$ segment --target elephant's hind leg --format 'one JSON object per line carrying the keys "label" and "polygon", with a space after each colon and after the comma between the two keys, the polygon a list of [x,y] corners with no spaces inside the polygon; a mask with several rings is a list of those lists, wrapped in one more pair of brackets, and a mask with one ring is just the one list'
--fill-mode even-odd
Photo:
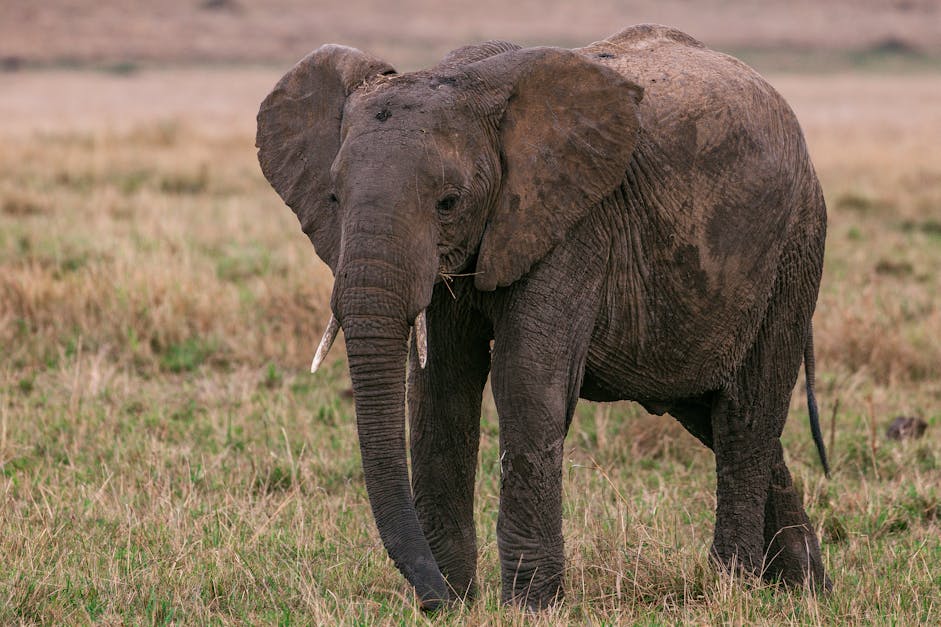
{"label": "elephant's hind leg", "polygon": [[783,460],[783,453],[779,442],[771,466],[771,481],[765,508],[764,541],[765,549],[765,564],[764,577],[769,580],[799,585],[805,584],[814,589],[829,591],[833,586],[824,572],[818,541],[802,503],[802,499],[795,489],[789,472]]}
{"label": "elephant's hind leg", "polygon": [[801,364],[808,326],[814,302],[808,295],[815,293],[819,270],[806,262],[806,254],[793,249],[785,251],[780,272],[758,336],[732,383],[718,394],[713,409],[712,422],[717,474],[717,505],[713,555],[726,566],[737,564],[749,571],[792,584],[826,585],[818,541],[808,519],[784,461],[780,438],[789,408],[790,398]]}
{"label": "elephant's hind leg", "polygon": [[475,478],[478,452],[481,399],[490,364],[489,344],[490,326],[472,311],[460,308],[456,302],[439,286],[427,315],[429,355],[426,368],[420,369],[413,341],[411,351],[408,394],[413,492],[418,515],[436,561],[456,598],[472,598],[477,593],[475,580],[477,552],[473,512]]}
{"label": "elephant's hind leg", "polygon": [[712,412],[713,448],[716,457],[717,489],[716,519],[712,551],[714,558],[728,569],[740,569],[756,574],[761,573],[763,558],[763,546],[764,505],[767,499],[770,476],[769,463],[771,455],[769,440],[775,437],[763,423],[769,421],[762,409],[744,404],[734,388],[718,393]]}

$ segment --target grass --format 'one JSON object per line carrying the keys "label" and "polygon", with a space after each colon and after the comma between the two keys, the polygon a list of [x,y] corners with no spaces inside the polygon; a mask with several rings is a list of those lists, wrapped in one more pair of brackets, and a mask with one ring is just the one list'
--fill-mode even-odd
{"label": "grass", "polygon": [[[343,351],[339,345],[316,378],[305,372],[327,316],[330,272],[315,260],[293,217],[260,177],[247,131],[207,132],[183,118],[126,129],[4,134],[0,168],[0,623],[450,623],[764,623],[934,623],[941,613],[941,243],[938,226],[941,160],[929,144],[941,128],[936,112],[915,99],[884,102],[903,87],[939,101],[937,77],[885,77],[881,80],[780,78],[781,87],[800,114],[831,206],[828,257],[816,322],[818,390],[834,476],[824,480],[808,432],[799,384],[784,438],[789,462],[821,539],[835,593],[823,599],[720,576],[707,559],[715,502],[712,457],[668,417],[647,416],[638,406],[581,404],[567,441],[564,473],[567,601],[538,618],[500,606],[495,532],[499,479],[497,420],[489,398],[483,413],[477,508],[482,599],[433,620],[418,613],[410,591],[381,548],[365,495]],[[920,415],[930,424],[923,440],[904,442],[886,440],[883,430],[897,414]],[[883,100],[865,101],[871,89]]]}

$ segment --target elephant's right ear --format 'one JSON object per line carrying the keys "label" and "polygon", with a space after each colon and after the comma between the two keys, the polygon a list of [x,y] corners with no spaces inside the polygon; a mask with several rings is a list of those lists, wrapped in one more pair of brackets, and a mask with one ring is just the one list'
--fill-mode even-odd
{"label": "elephant's right ear", "polygon": [[356,49],[337,45],[324,45],[297,63],[277,84],[261,105],[257,117],[256,143],[259,161],[264,175],[285,202],[296,214],[304,232],[310,238],[318,255],[335,271],[339,250],[339,227],[331,194],[329,169],[340,147],[340,126],[344,104],[349,94],[372,75],[394,73],[394,69],[386,63]]}

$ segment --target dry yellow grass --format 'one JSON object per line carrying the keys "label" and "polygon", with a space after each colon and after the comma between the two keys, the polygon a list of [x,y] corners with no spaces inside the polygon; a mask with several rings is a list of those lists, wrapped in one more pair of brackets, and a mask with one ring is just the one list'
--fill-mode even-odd
{"label": "dry yellow grass", "polygon": [[[385,557],[370,517],[361,475],[342,351],[332,354],[323,377],[304,374],[327,313],[324,305],[332,283],[290,214],[260,176],[251,143],[255,107],[281,70],[231,69],[142,72],[128,77],[60,71],[0,76],[0,623],[392,623],[420,621],[407,586]],[[941,199],[941,76],[840,75],[771,77],[799,114],[828,197],[831,218],[825,277],[817,314],[818,393],[835,473],[828,483],[818,469],[802,402],[796,401],[785,436],[790,463],[820,533],[836,592],[826,600],[730,580],[713,572],[706,557],[714,505],[712,457],[668,418],[649,417],[633,405],[581,405],[566,446],[564,511],[568,561],[566,604],[537,618],[500,608],[494,531],[499,478],[496,417],[490,405],[484,411],[478,506],[483,599],[443,620],[459,624],[658,623],[933,623],[941,612]],[[922,415],[930,424],[924,440],[897,444],[883,438],[884,426],[898,413]]]}

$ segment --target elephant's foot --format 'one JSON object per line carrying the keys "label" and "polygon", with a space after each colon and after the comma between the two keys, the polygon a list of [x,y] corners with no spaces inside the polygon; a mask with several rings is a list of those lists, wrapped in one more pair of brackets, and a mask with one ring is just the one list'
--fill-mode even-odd
{"label": "elephant's foot", "polygon": [[449,564],[442,567],[442,572],[449,587],[452,599],[458,603],[469,604],[476,600],[478,591],[476,577],[475,567],[472,563],[469,566],[465,563],[460,566],[456,566]]}
{"label": "elephant's foot", "polygon": [[818,592],[828,592],[833,586],[825,574],[818,540],[809,521],[799,496],[793,486],[790,474],[781,460],[773,466],[771,483],[765,509],[765,527],[764,531],[765,553],[764,578],[770,581],[778,581],[791,586],[806,586]]}
{"label": "elephant's foot", "polygon": [[505,604],[514,604],[530,610],[539,611],[559,602],[564,598],[563,575],[563,560],[542,560],[538,562],[529,561],[524,558],[513,564],[504,561],[502,572],[502,599]]}
{"label": "elephant's foot", "polygon": [[725,572],[738,577],[759,577],[762,569],[762,554],[760,540],[757,536],[746,539],[741,537],[723,533],[717,527],[710,553],[711,557],[717,566]]}
{"label": "elephant's foot", "polygon": [[416,507],[423,525],[423,530],[428,541],[437,565],[445,579],[451,601],[455,603],[471,603],[477,596],[476,570],[477,554],[476,541],[472,518],[468,515],[462,520],[444,515],[449,510],[434,507],[438,504],[427,498],[416,499]]}

